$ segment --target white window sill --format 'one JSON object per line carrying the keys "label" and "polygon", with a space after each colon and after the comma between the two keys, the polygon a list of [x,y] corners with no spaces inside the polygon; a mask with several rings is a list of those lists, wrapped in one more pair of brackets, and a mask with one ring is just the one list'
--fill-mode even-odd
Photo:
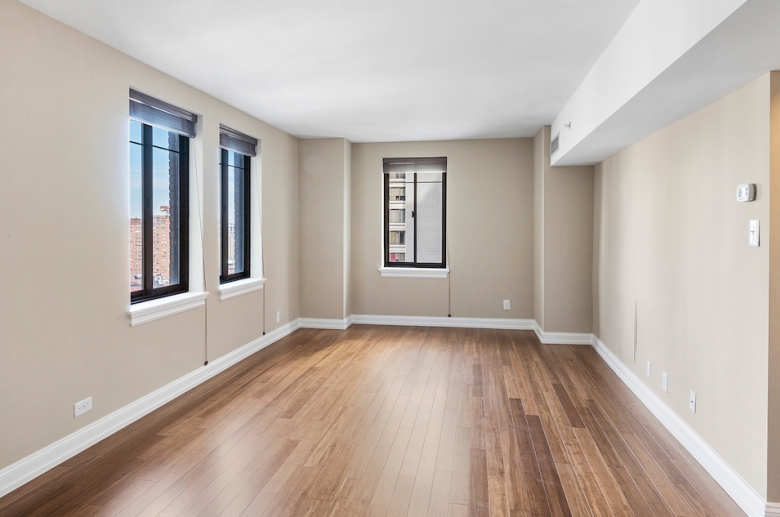
{"label": "white window sill", "polygon": [[224,300],[262,289],[266,278],[249,278],[218,285],[218,289],[220,300]]}
{"label": "white window sill", "polygon": [[208,292],[189,292],[152,300],[131,305],[127,312],[129,317],[131,326],[135,326],[169,316],[205,305],[205,300],[208,295]]}
{"label": "white window sill", "polygon": [[449,268],[410,268],[388,267],[380,267],[379,271],[382,277],[387,278],[447,278],[449,273]]}

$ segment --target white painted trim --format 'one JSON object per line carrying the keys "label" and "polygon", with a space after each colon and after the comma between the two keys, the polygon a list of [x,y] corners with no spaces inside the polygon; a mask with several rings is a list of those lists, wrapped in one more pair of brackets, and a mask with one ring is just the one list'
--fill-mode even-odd
{"label": "white painted trim", "polygon": [[382,277],[387,278],[439,278],[437,279],[447,278],[449,273],[449,267],[445,268],[411,268],[389,267],[380,267],[379,271]]}
{"label": "white painted trim", "polygon": [[205,305],[205,300],[209,293],[207,292],[188,292],[175,295],[139,303],[131,305],[127,311],[131,326],[135,326],[189,310]]}
{"label": "white painted trim", "polygon": [[220,300],[224,300],[228,299],[262,289],[266,279],[264,278],[249,278],[221,284],[219,285],[218,289]]}
{"label": "white painted trim", "polygon": [[291,333],[299,327],[299,321],[295,320],[229,353],[108,415],[22,459],[0,470],[0,498],[5,495],[123,428],[258,351]]}
{"label": "white painted trim", "polygon": [[593,334],[589,333],[576,333],[554,332],[545,332],[535,320],[533,320],[533,328],[541,343],[546,344],[586,345],[592,345]]}
{"label": "white painted trim", "polygon": [[353,322],[353,317],[350,316],[342,320],[336,319],[306,318],[299,318],[301,328],[330,329],[345,330],[351,326]]}
{"label": "white painted trim", "polygon": [[[770,514],[770,505],[713,449],[685,422],[667,405],[627,366],[600,340],[594,335],[592,345],[609,366],[664,426],[707,471],[740,507],[751,517],[763,517]],[[777,507],[773,504],[773,512]]]}
{"label": "white painted trim", "polygon": [[363,315],[352,315],[354,324],[413,326],[436,327],[461,327],[474,328],[530,330],[533,329],[533,320],[493,318],[436,317],[408,316]]}
{"label": "white painted trim", "polygon": [[[583,334],[557,333],[544,333],[534,320],[400,316],[354,315],[342,320],[316,319],[297,319],[229,353],[110,414],[40,450],[0,470],[0,498],[125,427],[258,351],[293,332],[300,327],[346,329],[353,323],[358,324],[535,330],[540,340],[558,338],[580,341]],[[694,431],[593,334],[592,345],[609,366],[655,416],[692,455],[750,517],[780,517],[780,504],[767,502]],[[202,301],[208,293],[186,293],[203,295]]]}

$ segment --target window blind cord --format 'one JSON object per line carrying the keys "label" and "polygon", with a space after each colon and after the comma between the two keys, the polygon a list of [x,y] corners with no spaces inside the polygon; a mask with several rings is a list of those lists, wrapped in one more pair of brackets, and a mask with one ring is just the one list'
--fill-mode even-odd
{"label": "window blind cord", "polygon": [[[202,210],[202,206],[200,192],[200,177],[199,173],[197,151],[194,154],[195,179],[197,194],[198,209],[199,227],[201,239],[201,245],[202,267],[204,292],[208,293],[206,274],[206,267],[204,247],[203,215]],[[208,300],[206,298],[204,308],[205,313],[204,326],[204,366],[208,364]]]}
{"label": "window blind cord", "polygon": [[[447,272],[448,286],[448,317],[452,317],[451,310],[451,271]],[[448,239],[448,234],[445,233],[445,237],[446,255],[447,259],[446,266],[449,270],[450,264],[449,246]]]}
{"label": "window blind cord", "polygon": [[[255,191],[257,202],[259,216],[258,227],[260,229],[259,233],[260,241],[260,277],[264,279],[264,242],[262,232],[262,203],[261,203],[259,179],[262,175],[258,172],[255,176],[256,178],[254,182],[255,186]],[[266,290],[264,285],[262,288],[263,293],[262,296],[263,300],[262,313],[262,335],[266,335]]]}

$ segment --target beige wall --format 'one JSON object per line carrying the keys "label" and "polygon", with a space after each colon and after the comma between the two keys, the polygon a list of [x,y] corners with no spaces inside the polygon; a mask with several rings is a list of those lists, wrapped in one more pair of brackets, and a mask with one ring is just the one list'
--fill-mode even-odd
{"label": "beige wall", "polygon": [[[267,319],[268,331],[298,317],[298,215],[297,140],[13,0],[0,0],[0,172],[3,181],[0,190],[0,345],[3,357],[0,367],[0,409],[0,469],[203,365],[205,358],[214,359],[262,335],[262,290],[221,302],[218,297],[219,241],[218,124],[224,123],[261,140],[262,158],[254,161],[255,172],[262,171]],[[209,322],[208,357],[205,348],[205,309],[200,308],[131,328],[128,321],[129,203],[128,89],[132,87],[200,114],[199,133],[192,144],[191,232],[194,251],[191,263],[194,290],[203,285],[197,193],[201,193]],[[93,410],[77,419],[73,418],[73,403],[92,395]],[[258,190],[253,193],[253,205],[259,220]],[[275,323],[275,311],[281,311],[283,321]],[[201,185],[195,181],[196,166]]]}
{"label": "beige wall", "polygon": [[533,142],[534,195],[534,293],[533,314],[537,324],[544,328],[544,194],[544,182],[545,172],[550,166],[549,153],[544,152],[550,148],[546,144],[549,140],[549,126],[543,126],[535,136]]}
{"label": "beige wall", "polygon": [[344,211],[343,225],[344,241],[343,287],[344,297],[344,317],[352,315],[352,308],[351,277],[352,273],[351,260],[352,204],[352,195],[351,191],[352,179],[352,143],[343,139],[345,160],[344,175],[345,194],[343,199]]}
{"label": "beige wall", "polygon": [[311,318],[342,319],[346,317],[349,231],[349,208],[350,144],[343,138],[299,140],[300,187],[300,311],[302,317]]}
{"label": "beige wall", "polygon": [[534,138],[534,190],[535,212],[534,233],[535,237],[534,308],[538,324],[547,332],[592,333],[592,255],[593,233],[593,199],[594,171],[592,166],[574,167],[550,167],[550,126],[544,126]]}
{"label": "beige wall", "polygon": [[[764,497],[767,492],[767,387],[769,254],[769,78],[768,74],[602,162],[596,169],[596,242],[594,272],[598,288],[594,313],[599,338]],[[736,203],[735,193],[738,183],[757,183],[759,192],[755,203]],[[625,329],[633,326],[629,307],[636,301],[638,352],[625,344]],[[761,219],[761,247],[747,247],[749,219]],[[688,409],[689,390],[698,394],[696,414]],[[661,373],[669,373],[669,393],[661,391]],[[653,363],[651,379],[645,373],[647,360]]]}
{"label": "beige wall", "polygon": [[[447,316],[449,303],[453,317],[536,318],[546,331],[589,332],[591,323],[597,335],[761,494],[780,501],[780,342],[779,282],[769,272],[769,247],[772,243],[769,203],[771,140],[772,176],[780,172],[780,107],[778,76],[765,76],[604,161],[593,171],[549,168],[549,127],[532,139],[352,144],[342,139],[299,143],[296,139],[128,57],[13,0],[0,0],[0,166],[3,182],[0,194],[0,344],[2,352],[0,396],[0,469],[217,358],[300,316],[340,319],[349,314]],[[192,144],[192,285],[211,291],[206,306],[132,328],[128,324],[128,90],[130,86],[199,114],[198,135]],[[382,246],[382,157],[448,156],[449,280],[380,278]],[[221,302],[216,292],[219,280],[219,212],[218,125],[222,123],[261,139],[261,155],[253,161],[254,275],[265,269],[266,289]],[[627,307],[637,305],[638,353],[626,346]],[[733,189],[742,182],[758,183],[758,200],[736,204]],[[747,220],[762,219],[762,247],[747,248]],[[95,409],[76,420],[72,416],[74,402],[92,395]],[[686,408],[689,389],[699,394],[697,414]],[[660,372],[670,373],[669,393],[660,390]],[[653,361],[653,378],[644,377],[646,360]],[[511,311],[501,309],[504,298],[513,301]],[[263,250],[258,248],[262,219]]]}
{"label": "beige wall", "polygon": [[592,256],[594,168],[590,166],[577,167],[552,167],[545,173],[544,234],[544,276],[545,332],[592,333]]}
{"label": "beige wall", "polygon": [[780,162],[780,72],[771,72],[770,77],[770,196],[771,204],[769,229],[771,233],[769,241],[770,249],[769,306],[768,408],[768,430],[767,493],[769,501],[780,502],[780,234]]}
{"label": "beige wall", "polygon": [[[531,139],[500,139],[494,140],[352,144],[352,304],[354,314],[448,316],[448,280],[442,279],[381,278],[378,269],[382,264],[383,194],[382,157],[403,157],[447,156],[448,161],[447,188],[447,226],[451,283],[452,317],[533,318],[533,143]],[[503,299],[511,299],[511,311],[503,311]]]}

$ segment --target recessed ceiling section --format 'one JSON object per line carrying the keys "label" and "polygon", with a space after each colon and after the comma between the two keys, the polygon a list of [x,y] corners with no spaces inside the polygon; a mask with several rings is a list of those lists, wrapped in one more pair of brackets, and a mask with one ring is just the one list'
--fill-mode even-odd
{"label": "recessed ceiling section", "polygon": [[405,0],[379,3],[349,0],[326,2],[303,0],[280,2],[245,0],[175,0],[164,2],[149,0],[23,0],[28,5],[221,100],[298,137],[344,137],[355,142],[453,139],[532,136],[556,117],[637,4],[638,0],[555,0],[429,1]]}
{"label": "recessed ceiling section", "polygon": [[[606,87],[590,87],[588,92],[581,86],[552,125],[552,136],[560,135],[560,150],[551,156],[552,165],[580,165],[597,163],[670,124],[703,107],[772,70],[780,69],[780,31],[776,30],[780,16],[780,3],[775,0],[732,0],[721,2],[717,5],[734,8],[720,13],[721,20],[710,20],[712,25],[691,44],[687,44],[676,54],[659,55],[658,49],[669,49],[669,42],[679,42],[685,39],[682,35],[658,29],[641,44],[624,44],[622,48],[636,51],[635,62],[643,58],[637,49],[645,48],[654,49],[653,59],[669,59],[650,77],[642,78],[643,68],[629,77],[625,66],[605,66],[600,62],[593,68],[600,71],[599,80],[601,85],[632,84],[634,88],[618,105],[609,102],[617,96]],[[686,4],[689,16],[700,19],[713,12],[710,0],[692,0]],[[689,30],[696,24],[680,25],[679,30]],[[691,9],[691,4],[697,4],[701,12]],[[645,25],[652,27],[654,20],[645,20]],[[631,17],[642,13],[639,7]],[[652,16],[656,21],[664,17]]]}

